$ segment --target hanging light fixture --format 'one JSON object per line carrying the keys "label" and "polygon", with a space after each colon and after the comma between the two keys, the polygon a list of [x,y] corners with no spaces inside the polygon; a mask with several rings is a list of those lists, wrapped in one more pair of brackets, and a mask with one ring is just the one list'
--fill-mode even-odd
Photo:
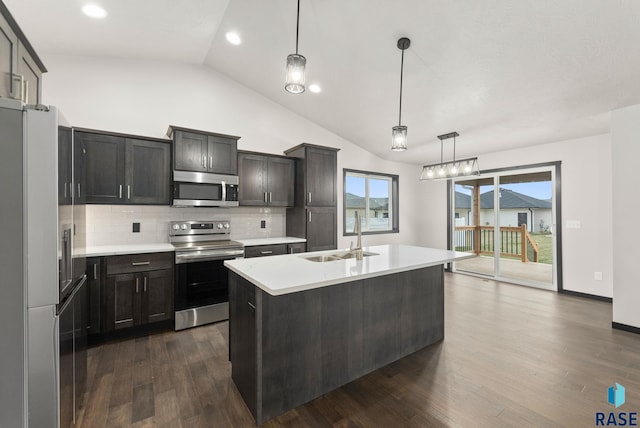
{"label": "hanging light fixture", "polygon": [[403,151],[407,149],[407,127],[401,125],[402,97],[404,52],[410,45],[410,39],[403,37],[398,40],[397,47],[402,51],[401,62],[400,85],[399,110],[399,117],[398,126],[394,126],[392,129],[392,144],[391,149],[394,151]]}
{"label": "hanging light fixture", "polygon": [[[436,138],[440,139],[441,145],[441,159],[440,163],[432,164],[423,166],[423,169],[419,180],[424,180],[447,179],[462,176],[479,175],[480,173],[477,160],[477,157],[458,160],[455,157],[455,138],[460,135],[456,132],[451,132],[451,133],[440,135]],[[453,160],[448,162],[443,162],[443,140],[453,138]]]}
{"label": "hanging light fixture", "polygon": [[299,18],[300,14],[300,0],[298,0],[297,5],[296,41],[296,52],[287,56],[286,73],[286,81],[285,90],[291,93],[298,94],[305,91],[305,76],[306,58],[298,53]]}

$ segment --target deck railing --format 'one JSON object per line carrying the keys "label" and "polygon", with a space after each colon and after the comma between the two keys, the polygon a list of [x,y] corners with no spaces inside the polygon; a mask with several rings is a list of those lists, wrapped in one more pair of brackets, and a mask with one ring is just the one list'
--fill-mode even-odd
{"label": "deck railing", "polygon": [[[519,258],[523,262],[531,261],[538,262],[539,252],[538,246],[526,229],[526,224],[518,227],[499,227],[499,234],[500,256],[504,257]],[[457,226],[455,229],[455,246],[456,250],[492,255],[494,254],[495,230],[494,226]]]}

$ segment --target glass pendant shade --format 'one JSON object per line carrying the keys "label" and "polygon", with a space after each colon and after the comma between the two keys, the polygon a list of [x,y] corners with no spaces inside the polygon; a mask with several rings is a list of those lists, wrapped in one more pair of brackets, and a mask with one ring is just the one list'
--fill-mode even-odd
{"label": "glass pendant shade", "polygon": [[393,151],[403,151],[407,149],[407,126],[399,126],[401,125],[392,127],[392,147],[391,147]]}
{"label": "glass pendant shade", "polygon": [[304,56],[297,54],[291,54],[287,56],[286,75],[286,83],[285,87],[286,91],[296,94],[301,93],[305,91],[305,73],[306,59]]}

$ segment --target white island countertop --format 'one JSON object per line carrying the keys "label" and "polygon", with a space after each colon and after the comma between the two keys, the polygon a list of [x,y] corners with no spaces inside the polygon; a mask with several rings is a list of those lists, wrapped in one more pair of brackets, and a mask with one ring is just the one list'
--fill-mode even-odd
{"label": "white island countertop", "polygon": [[348,250],[333,250],[244,259],[228,260],[224,262],[225,266],[271,295],[280,295],[362,279],[444,264],[448,262],[475,257],[473,253],[459,252],[423,247],[395,244],[364,247],[365,252],[376,253],[376,255],[366,256],[360,262],[354,258],[324,262],[315,262],[304,259],[308,257],[348,252]]}

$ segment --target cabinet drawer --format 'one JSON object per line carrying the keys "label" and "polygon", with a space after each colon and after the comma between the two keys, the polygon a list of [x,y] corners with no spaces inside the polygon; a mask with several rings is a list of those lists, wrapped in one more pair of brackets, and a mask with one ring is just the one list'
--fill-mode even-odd
{"label": "cabinet drawer", "polygon": [[253,246],[245,247],[245,258],[260,257],[266,256],[286,254],[287,252],[287,244],[274,244],[276,245],[271,245]]}
{"label": "cabinet drawer", "polygon": [[166,269],[172,269],[174,262],[174,256],[172,252],[165,252],[163,253],[154,253],[136,254],[116,256],[111,256],[107,258],[107,275],[111,275],[125,273],[132,273]]}
{"label": "cabinet drawer", "polygon": [[295,243],[287,244],[287,253],[290,254],[297,253],[301,253],[305,252],[306,248],[306,243],[302,242],[303,243]]}

